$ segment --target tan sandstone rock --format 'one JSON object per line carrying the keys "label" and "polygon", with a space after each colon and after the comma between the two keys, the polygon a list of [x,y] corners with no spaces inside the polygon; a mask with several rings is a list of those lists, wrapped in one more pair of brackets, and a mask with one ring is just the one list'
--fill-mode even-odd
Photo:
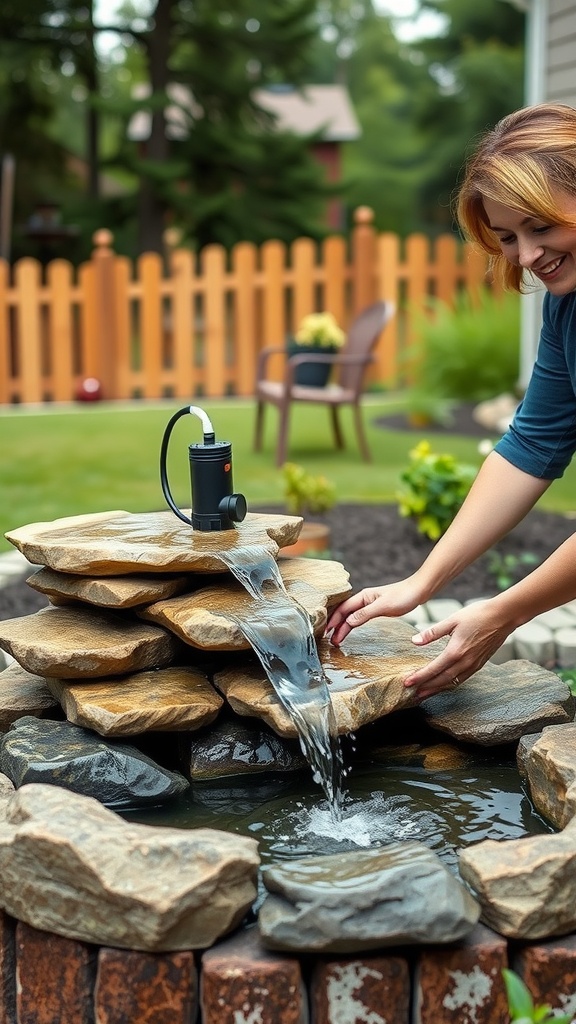
{"label": "tan sandstone rock", "polygon": [[35,590],[46,595],[56,603],[63,599],[84,602],[93,605],[112,608],[129,608],[147,604],[170,597],[187,589],[190,585],[190,577],[186,575],[135,575],[115,577],[88,578],[43,567],[27,579],[27,583]]}
{"label": "tan sandstone rock", "polygon": [[[251,647],[240,625],[260,615],[260,602],[249,594],[242,584],[230,578],[216,584],[151,605],[138,611],[140,617],[170,630],[186,643],[205,650],[245,650]],[[282,559],[278,567],[290,601],[299,603],[308,613],[315,633],[322,631],[326,622],[328,602],[335,603],[349,591],[349,574],[340,563],[309,559]],[[266,590],[261,614],[265,616],[273,602],[283,602],[287,600],[285,593]]]}
{"label": "tan sandstone rock", "polygon": [[32,674],[27,671],[18,664],[14,663],[0,673],[0,732],[7,730],[13,722],[26,715],[42,717],[57,707],[58,703],[50,692],[44,677]]}
{"label": "tan sandstone rock", "polygon": [[10,800],[15,791],[14,785],[8,777],[2,773],[0,773],[0,822],[4,821],[6,817],[7,809]]}
{"label": "tan sandstone rock", "polygon": [[151,951],[205,948],[239,924],[254,899],[259,861],[256,840],[210,829],[177,829],[129,823],[94,800],[52,785],[23,785],[8,802],[6,820],[0,822],[0,906],[11,915],[38,929],[100,945]]}
{"label": "tan sandstone rock", "polygon": [[0,647],[9,652],[27,671],[39,675],[62,678],[94,678],[163,666],[172,662],[178,649],[176,639],[164,630],[137,620],[130,620],[112,612],[91,610],[76,606],[42,609],[34,614],[0,622]]}
{"label": "tan sandstone rock", "polygon": [[78,682],[50,679],[47,686],[63,707],[68,721],[93,730],[103,736],[127,736],[141,734],[152,730],[165,731],[195,730],[212,722],[223,704],[222,700],[201,671],[190,667],[172,666],[162,669],[137,673],[112,680],[100,679],[96,682]]}
{"label": "tan sandstone rock", "polygon": [[530,940],[567,934],[576,930],[576,823],[574,819],[561,833],[535,836],[506,841],[485,840],[460,852],[459,863],[461,876],[471,887],[482,908],[482,920],[496,931],[510,938]]}
{"label": "tan sandstone rock", "polygon": [[[339,735],[349,733],[395,710],[414,706],[416,702],[413,692],[403,685],[403,680],[409,672],[434,656],[432,648],[438,649],[435,643],[424,652],[408,642],[414,630],[401,620],[377,618],[354,630],[339,649],[322,640],[318,644],[320,660],[328,680],[330,695]],[[245,715],[257,715],[283,737],[295,737],[297,733],[294,724],[261,668],[247,665],[223,670],[215,673],[214,682],[236,712]]]}
{"label": "tan sandstone rock", "polygon": [[279,549],[296,541],[302,522],[300,517],[249,513],[244,521],[231,530],[216,532],[202,532],[187,526],[170,511],[136,514],[123,511],[110,511],[31,524],[8,532],[6,536],[31,562],[64,572],[83,575],[110,576],[147,572],[224,572],[226,567],[219,555],[223,551],[234,553],[255,546],[263,547],[275,557]]}
{"label": "tan sandstone rock", "polygon": [[522,757],[521,771],[528,777],[531,799],[539,812],[561,830],[576,816],[576,723],[562,725],[546,727],[536,738],[531,737]]}

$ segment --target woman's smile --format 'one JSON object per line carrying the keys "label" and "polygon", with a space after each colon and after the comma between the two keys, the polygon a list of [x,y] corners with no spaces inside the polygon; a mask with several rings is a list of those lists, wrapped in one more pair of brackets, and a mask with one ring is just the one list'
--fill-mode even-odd
{"label": "woman's smile", "polygon": [[506,259],[515,265],[522,267],[540,280],[551,293],[563,295],[576,290],[576,200],[563,196],[559,197],[558,208],[561,214],[574,221],[575,226],[558,223],[550,223],[535,215],[530,215],[490,199],[484,199],[483,204],[490,228],[496,236],[501,250]]}

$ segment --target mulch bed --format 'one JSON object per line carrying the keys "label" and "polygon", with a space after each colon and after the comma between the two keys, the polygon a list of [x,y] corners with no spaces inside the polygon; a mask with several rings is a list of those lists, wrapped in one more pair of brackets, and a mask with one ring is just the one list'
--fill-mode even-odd
{"label": "mulch bed", "polygon": [[488,438],[493,441],[497,440],[501,434],[496,430],[490,430],[476,422],[472,415],[478,403],[472,402],[463,402],[451,407],[448,412],[446,422],[427,422],[425,427],[413,425],[405,414],[377,417],[372,420],[372,425],[388,430],[399,430],[405,433],[420,434],[450,434],[463,435],[480,439]]}

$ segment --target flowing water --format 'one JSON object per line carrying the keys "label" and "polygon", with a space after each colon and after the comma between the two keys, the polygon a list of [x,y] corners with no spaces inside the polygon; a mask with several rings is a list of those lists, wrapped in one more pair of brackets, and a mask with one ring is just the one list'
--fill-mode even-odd
{"label": "flowing water", "polygon": [[219,552],[219,556],[256,602],[247,608],[245,616],[235,620],[257,655],[276,693],[289,714],[298,732],[303,752],[312,767],[314,780],[320,784],[327,798],[331,817],[336,823],[342,820],[342,758],[326,676],[322,668],[309,615],[286,591],[277,563],[265,548],[254,546]]}

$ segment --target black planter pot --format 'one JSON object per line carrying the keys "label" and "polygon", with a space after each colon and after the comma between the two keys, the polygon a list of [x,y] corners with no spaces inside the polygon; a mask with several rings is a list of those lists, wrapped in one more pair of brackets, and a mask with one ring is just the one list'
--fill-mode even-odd
{"label": "black planter pot", "polygon": [[[332,368],[330,363],[311,361],[297,367],[294,376],[295,383],[301,386],[324,387],[328,382]],[[293,339],[287,339],[287,352],[288,356],[315,354],[327,355],[337,352],[336,346],[324,347],[297,344]]]}

